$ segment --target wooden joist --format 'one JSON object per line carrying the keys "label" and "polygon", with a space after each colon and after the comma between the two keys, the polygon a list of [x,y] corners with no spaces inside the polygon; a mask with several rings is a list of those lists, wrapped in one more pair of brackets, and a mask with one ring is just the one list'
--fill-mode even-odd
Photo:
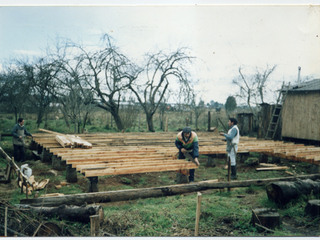
{"label": "wooden joist", "polygon": [[98,170],[85,170],[84,172],[86,177],[100,176],[111,175],[119,175],[126,174],[141,173],[154,172],[169,171],[173,171],[183,169],[195,169],[199,167],[194,164],[195,163],[182,163],[184,164],[170,165],[166,165],[158,167],[154,166],[137,167],[123,168],[110,169]]}

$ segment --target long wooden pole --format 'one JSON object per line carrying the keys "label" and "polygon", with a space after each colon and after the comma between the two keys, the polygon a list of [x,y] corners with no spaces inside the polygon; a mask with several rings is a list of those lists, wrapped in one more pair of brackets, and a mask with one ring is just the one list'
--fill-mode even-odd
{"label": "long wooden pole", "polygon": [[200,215],[201,201],[201,197],[202,195],[199,191],[197,194],[197,204],[196,215],[195,230],[195,236],[198,236],[199,226]]}
{"label": "long wooden pole", "polygon": [[6,205],[5,210],[5,237],[7,237],[7,218],[8,208]]}
{"label": "long wooden pole", "polygon": [[300,179],[311,179],[313,180],[320,179],[320,174],[313,174],[309,175],[300,175],[292,177],[273,178],[267,179],[261,179],[241,181],[220,182],[212,181],[205,181],[186,184],[179,184],[175,185],[151,188],[131,189],[116,191],[101,192],[95,193],[76,194],[42,198],[37,198],[21,199],[19,204],[28,204],[32,206],[51,206],[58,206],[63,204],[80,206],[86,203],[88,204],[102,202],[111,202],[131,200],[142,198],[158,197],[180,195],[184,193],[202,191],[210,189],[233,188],[239,187],[260,186],[264,186],[270,183],[280,181],[294,181]]}

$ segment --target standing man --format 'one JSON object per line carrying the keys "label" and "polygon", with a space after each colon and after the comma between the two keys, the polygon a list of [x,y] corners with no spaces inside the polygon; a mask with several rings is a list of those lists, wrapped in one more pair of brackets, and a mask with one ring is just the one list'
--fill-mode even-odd
{"label": "standing man", "polygon": [[18,121],[18,123],[14,125],[14,126],[12,129],[13,140],[14,152],[14,160],[17,162],[24,162],[25,160],[24,144],[25,145],[24,139],[25,135],[32,136],[26,129],[24,125],[24,120],[23,118],[19,118]]}
{"label": "standing man", "polygon": [[229,118],[228,124],[230,129],[229,128],[228,135],[222,132],[219,134],[225,137],[226,137],[227,145],[226,150],[228,154],[228,157],[230,157],[231,165],[231,179],[237,179],[236,170],[236,153],[237,153],[240,136],[239,135],[239,130],[237,126],[237,119],[233,118]]}
{"label": "standing man", "polygon": [[[178,159],[185,159],[185,153],[189,153],[194,159],[198,167],[199,163],[198,159],[199,155],[199,151],[198,138],[196,133],[192,131],[190,127],[184,127],[182,131],[178,133],[175,142],[176,147],[179,149],[179,154]],[[190,169],[189,172],[190,176],[189,177],[189,182],[194,182],[194,177],[195,169]]]}

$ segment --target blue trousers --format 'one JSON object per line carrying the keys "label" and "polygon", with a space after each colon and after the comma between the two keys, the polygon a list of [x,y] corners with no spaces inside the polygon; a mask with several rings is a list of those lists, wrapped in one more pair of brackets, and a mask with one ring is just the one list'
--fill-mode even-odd
{"label": "blue trousers", "polygon": [[[194,181],[194,177],[195,169],[189,169],[189,181]],[[179,153],[178,159],[185,159],[185,156],[180,150]],[[193,152],[188,153],[194,158],[193,153]]]}
{"label": "blue trousers", "polygon": [[13,147],[14,145],[14,161],[17,162],[23,162],[25,161],[25,157],[24,146],[15,145],[14,143]]}

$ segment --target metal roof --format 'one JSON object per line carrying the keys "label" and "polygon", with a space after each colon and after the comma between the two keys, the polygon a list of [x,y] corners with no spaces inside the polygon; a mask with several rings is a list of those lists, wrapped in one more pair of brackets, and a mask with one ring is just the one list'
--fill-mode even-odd
{"label": "metal roof", "polygon": [[306,82],[303,82],[299,84],[295,85],[294,85],[288,90],[289,92],[298,91],[319,91],[320,89],[320,79],[314,79],[314,80]]}

